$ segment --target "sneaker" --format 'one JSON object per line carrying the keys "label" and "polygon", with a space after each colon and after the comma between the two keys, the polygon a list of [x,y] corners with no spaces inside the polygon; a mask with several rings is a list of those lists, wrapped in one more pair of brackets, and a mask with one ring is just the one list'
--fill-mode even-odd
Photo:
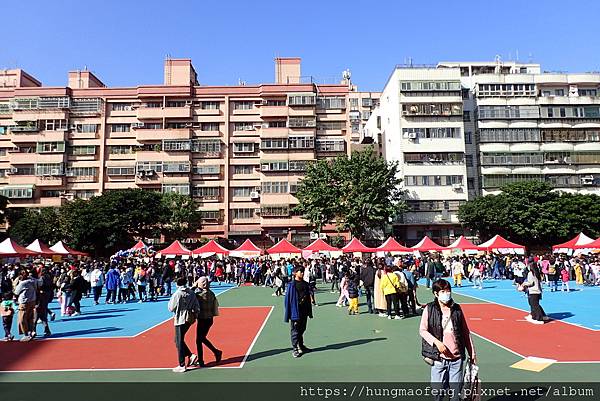
{"label": "sneaker", "polygon": [[215,359],[216,363],[218,363],[222,360],[222,356],[223,352],[221,350],[217,350],[215,353]]}
{"label": "sneaker", "polygon": [[56,317],[56,314],[55,313],[51,313],[50,317],[51,315],[51,321],[54,321]]}
{"label": "sneaker", "polygon": [[139,300],[138,303],[143,303],[143,301],[141,300]]}
{"label": "sneaker", "polygon": [[80,314],[79,312],[75,311],[72,315],[72,316],[76,316]]}
{"label": "sneaker", "polygon": [[378,316],[381,317],[387,317],[387,314],[383,313],[379,313]]}
{"label": "sneaker", "polygon": [[552,319],[548,316],[543,316],[542,320],[545,321],[549,321]]}
{"label": "sneaker", "polygon": [[196,354],[192,354],[189,358],[189,365],[192,366],[197,364],[198,362],[198,356]]}
{"label": "sneaker", "polygon": [[303,345],[301,347],[300,345],[299,351],[304,354],[304,353],[308,353],[312,352],[312,349],[309,348]]}
{"label": "sneaker", "polygon": [[391,316],[387,316],[388,319],[391,320],[394,318]]}
{"label": "sneaker", "polygon": [[51,336],[51,332],[49,331],[45,331],[44,333],[44,337],[49,337]]}
{"label": "sneaker", "polygon": [[24,342],[28,342],[32,340],[33,339],[29,336],[25,336],[21,337],[19,341]]}
{"label": "sneaker", "polygon": [[175,373],[183,373],[187,371],[187,368],[184,366],[178,366],[176,367],[171,370]]}
{"label": "sneaker", "polygon": [[297,352],[299,351],[295,349],[292,351],[292,355],[294,358],[298,358],[301,357],[302,354],[299,352]]}
{"label": "sneaker", "polygon": [[273,292],[272,296],[275,297],[278,295],[274,293]]}

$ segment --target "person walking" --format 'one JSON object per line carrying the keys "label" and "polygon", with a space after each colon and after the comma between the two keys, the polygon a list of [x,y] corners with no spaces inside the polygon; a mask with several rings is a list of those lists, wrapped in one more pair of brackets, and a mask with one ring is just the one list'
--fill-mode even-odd
{"label": "person walking", "polygon": [[543,309],[540,305],[540,301],[542,298],[541,274],[537,264],[531,263],[529,267],[529,272],[526,281],[517,288],[521,291],[527,291],[529,304],[532,312],[524,318],[532,324],[544,324],[544,322],[550,320]]}
{"label": "person walking", "polygon": [[18,324],[19,332],[22,336],[20,341],[29,341],[36,336],[36,330],[34,317],[34,313],[37,299],[38,281],[28,270],[22,269],[19,274],[19,282],[16,286],[14,292],[17,297],[18,307]]}
{"label": "person walking", "polygon": [[358,300],[359,296],[358,283],[358,278],[352,271],[348,271],[346,274],[348,286],[348,301],[349,299],[348,314],[351,315],[359,315],[359,309]]}
{"label": "person walking", "polygon": [[107,292],[105,300],[105,304],[115,304],[117,297],[117,291],[119,287],[120,281],[120,275],[115,265],[112,265],[106,275],[106,286]]}
{"label": "person walking", "polygon": [[570,274],[568,268],[565,266],[563,266],[560,271],[561,281],[562,282],[561,287],[561,291],[563,291],[570,292],[569,284]]}
{"label": "person walking", "polygon": [[390,267],[386,266],[380,280],[380,285],[383,293],[385,297],[387,310],[387,319],[394,319],[391,312],[393,304],[396,319],[400,319],[399,304],[399,293],[398,289],[400,285],[399,279],[397,275],[393,273]]}
{"label": "person walking", "polygon": [[98,305],[104,283],[104,275],[98,264],[95,264],[93,269],[89,276],[95,305]]}
{"label": "person walking", "polygon": [[375,313],[374,311],[373,304],[374,290],[375,272],[372,261],[370,259],[365,262],[360,266],[359,273],[360,280],[364,289],[369,314]]}
{"label": "person walking", "polygon": [[75,310],[73,316],[81,314],[81,307],[80,302],[83,296],[86,286],[85,279],[81,276],[81,272],[78,268],[72,271],[73,277],[70,284],[71,292],[71,297],[67,307],[68,308],[74,305]]}
{"label": "person walking", "polygon": [[462,262],[460,261],[458,257],[455,257],[453,262],[451,266],[454,283],[455,287],[461,287],[462,279],[462,277],[464,273],[464,266]]}
{"label": "person walking", "polygon": [[5,335],[4,340],[7,341],[13,341],[14,337],[11,332],[14,315],[14,303],[12,297],[12,292],[6,292],[2,293],[2,298],[0,304],[0,315],[2,318],[2,323]]}
{"label": "person walking", "polygon": [[304,268],[300,266],[296,266],[293,270],[293,278],[288,285],[284,299],[284,320],[286,323],[290,322],[290,332],[292,348],[292,357],[297,358],[311,351],[304,343],[304,334],[306,330],[308,318],[313,318],[309,286],[304,279]]}
{"label": "person walking", "polygon": [[472,362],[476,363],[475,351],[468,326],[460,305],[452,300],[451,287],[450,283],[442,278],[433,283],[432,289],[435,299],[424,308],[419,329],[419,333],[422,338],[422,356],[426,362],[432,366],[430,375],[432,388],[437,391],[436,400],[442,400],[445,393],[449,394],[452,401],[459,401],[463,383],[463,367],[467,351]]}
{"label": "person walking", "polygon": [[203,343],[213,353],[217,364],[221,361],[223,352],[215,347],[207,338],[209,331],[213,324],[214,317],[219,315],[219,304],[215,295],[209,288],[210,283],[207,277],[203,276],[198,279],[195,284],[195,293],[199,303],[196,326],[197,364],[201,367],[205,366],[203,355]]}
{"label": "person walking", "polygon": [[[185,335],[196,319],[199,308],[198,300],[194,292],[187,287],[187,277],[179,277],[176,282],[178,288],[169,300],[168,306],[168,310],[174,314],[175,338],[175,342],[178,354],[178,366],[172,369],[174,373],[182,373],[186,371],[188,366],[198,363],[198,356],[192,353],[185,342]],[[189,358],[187,366],[186,363],[186,358]]]}
{"label": "person walking", "polygon": [[54,285],[48,268],[44,266],[39,282],[39,295],[37,301],[37,309],[36,307],[37,317],[41,322],[44,328],[44,336],[49,337],[51,334],[48,321],[48,315],[50,315],[53,322],[54,318],[54,314],[50,313],[48,306],[54,297]]}

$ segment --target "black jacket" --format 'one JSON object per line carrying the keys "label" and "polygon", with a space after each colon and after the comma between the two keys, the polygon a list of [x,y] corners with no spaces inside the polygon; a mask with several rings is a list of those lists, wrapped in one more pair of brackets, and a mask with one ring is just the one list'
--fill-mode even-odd
{"label": "black jacket", "polygon": [[369,265],[365,265],[360,267],[360,278],[363,282],[364,287],[373,287],[374,285],[375,271],[373,267]]}
{"label": "black jacket", "polygon": [[[463,330],[464,320],[465,319],[461,308],[457,303],[452,302],[451,309],[451,320],[461,359],[465,359],[466,355]],[[437,300],[435,300],[427,305],[428,311],[428,332],[432,334],[438,340],[442,341],[443,337],[442,326],[442,312]],[[422,354],[424,357],[428,357],[434,360],[439,360],[441,359],[439,351],[435,345],[430,345],[422,338]]]}

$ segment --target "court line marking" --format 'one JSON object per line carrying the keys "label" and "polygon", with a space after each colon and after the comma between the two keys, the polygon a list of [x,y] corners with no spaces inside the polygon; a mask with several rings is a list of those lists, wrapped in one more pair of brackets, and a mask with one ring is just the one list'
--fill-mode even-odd
{"label": "court line marking", "polygon": [[[488,301],[482,298],[477,297],[472,295],[467,295],[460,293],[457,294],[467,297],[471,297],[480,301],[484,301],[483,304],[494,305],[498,305],[502,306],[523,312],[529,312],[529,311],[494,301]],[[556,322],[560,322],[571,325],[581,328],[589,330],[593,332],[600,332],[600,329],[595,329],[585,326],[580,326],[579,324],[557,319],[553,319],[549,322],[555,321]]]}
{"label": "court line marking", "polygon": [[261,326],[256,334],[245,355],[239,367],[239,368],[243,368],[250,353],[253,347],[260,336],[269,319],[269,318],[275,307],[271,306],[270,310],[263,322]]}

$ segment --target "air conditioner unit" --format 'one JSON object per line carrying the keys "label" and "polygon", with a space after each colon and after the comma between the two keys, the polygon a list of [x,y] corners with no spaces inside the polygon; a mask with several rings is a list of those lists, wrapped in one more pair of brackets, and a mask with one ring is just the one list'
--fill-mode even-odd
{"label": "air conditioner unit", "polygon": [[254,191],[253,190],[250,194],[250,198],[253,199],[259,199],[260,195],[258,192]]}
{"label": "air conditioner unit", "polygon": [[452,188],[453,190],[458,191],[462,190],[462,184],[452,184]]}
{"label": "air conditioner unit", "polygon": [[70,129],[72,130],[76,130],[77,126],[76,124],[72,124],[71,126],[70,124]]}
{"label": "air conditioner unit", "polygon": [[193,125],[193,123],[191,122],[187,122],[186,124],[185,122],[185,127],[191,128]]}
{"label": "air conditioner unit", "polygon": [[194,103],[190,100],[187,100],[185,103],[186,106],[190,106]]}
{"label": "air conditioner unit", "polygon": [[138,171],[137,176],[137,177],[141,178],[145,176],[145,171],[141,170],[142,171]]}
{"label": "air conditioner unit", "polygon": [[261,171],[269,171],[269,166],[270,168],[269,164],[262,164],[261,167]]}
{"label": "air conditioner unit", "polygon": [[255,207],[254,212],[256,215],[260,215],[261,213],[261,208],[256,208]]}
{"label": "air conditioner unit", "polygon": [[262,99],[260,103],[257,104],[266,105],[268,104],[268,100],[266,99]]}
{"label": "air conditioner unit", "polygon": [[74,172],[72,171],[68,171],[64,174],[68,177],[72,177],[74,176]]}
{"label": "air conditioner unit", "polygon": [[11,168],[10,171],[12,173],[16,173],[18,172],[18,168]]}
{"label": "air conditioner unit", "polygon": [[60,170],[58,169],[51,169],[50,175],[55,176],[60,175]]}
{"label": "air conditioner unit", "polygon": [[319,238],[319,233],[313,232],[310,233],[310,238],[311,240],[315,240]]}
{"label": "air conditioner unit", "polygon": [[594,177],[592,176],[582,176],[581,179],[581,184],[584,185],[593,185],[594,179]]}
{"label": "air conditioner unit", "polygon": [[413,133],[415,132],[411,133],[408,133],[408,138],[411,139],[417,139],[417,133]]}
{"label": "air conditioner unit", "polygon": [[142,128],[144,127],[144,123],[140,122],[136,122],[138,123],[132,123],[131,126],[133,128]]}

